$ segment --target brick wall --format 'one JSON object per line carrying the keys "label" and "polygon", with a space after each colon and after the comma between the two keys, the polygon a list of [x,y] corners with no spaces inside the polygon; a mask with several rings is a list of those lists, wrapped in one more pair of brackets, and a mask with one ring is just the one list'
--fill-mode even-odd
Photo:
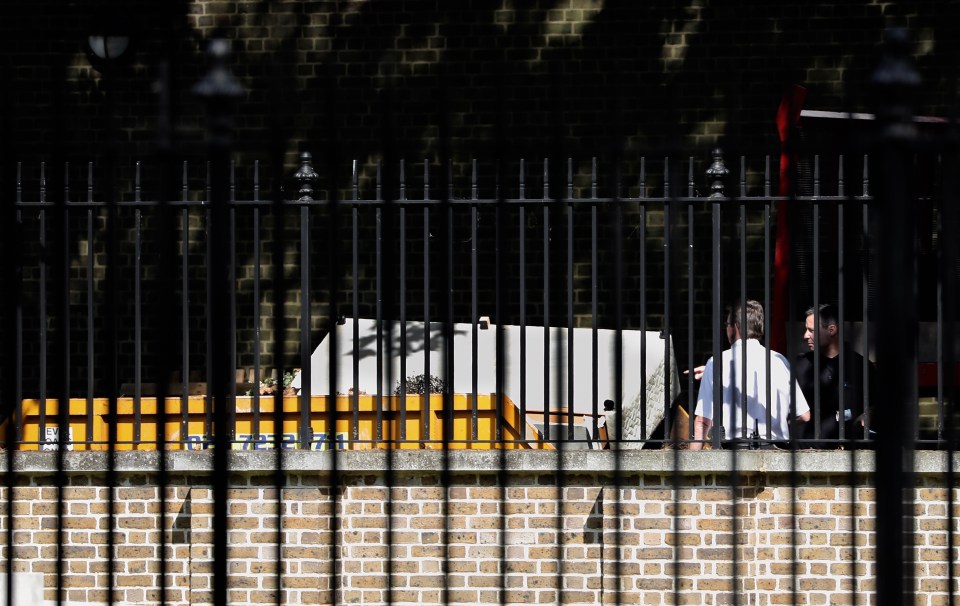
{"label": "brick wall", "polygon": [[[79,0],[69,4],[42,0],[7,7],[1,24],[9,108],[15,117],[3,142],[25,158],[63,154],[87,160],[115,130],[124,156],[145,157],[156,139],[158,101],[151,89],[168,48],[176,52],[171,84],[178,137],[193,145],[202,137],[203,110],[189,91],[205,70],[202,50],[207,39],[219,35],[233,41],[234,71],[249,92],[238,107],[237,146],[246,157],[269,152],[292,155],[303,145],[322,152],[324,159],[381,156],[392,151],[412,158],[493,155],[496,148],[511,156],[607,155],[619,150],[707,148],[723,137],[728,147],[766,151],[778,145],[772,120],[784,85],[807,85],[809,108],[868,112],[875,101],[866,89],[884,27],[899,24],[910,26],[917,42],[912,50],[926,81],[917,95],[920,114],[945,115],[953,97],[949,84],[957,36],[956,7],[934,0],[905,3],[868,0],[817,3],[741,0],[723,3],[568,0],[510,4],[472,0],[450,5],[437,0],[280,2],[193,0],[144,0],[135,12],[119,1]],[[110,81],[91,67],[84,41],[89,35],[106,31],[128,34],[135,44]]]}
{"label": "brick wall", "polygon": [[[494,453],[451,453],[449,484],[440,483],[443,459],[436,453],[395,453],[391,474],[385,473],[385,453],[339,453],[337,479],[331,488],[330,453],[290,453],[284,487],[278,492],[270,476],[271,453],[233,453],[229,509],[229,592],[231,604],[276,603],[278,539],[282,560],[282,604],[331,603],[335,585],[340,603],[551,603],[586,604],[613,603],[618,589],[620,603],[670,604],[677,589],[682,604],[726,604],[734,590],[749,604],[842,603],[875,604],[875,512],[871,454],[801,453],[797,458],[798,486],[790,488],[790,453],[741,454],[737,489],[731,489],[730,453],[682,453],[679,490],[674,489],[670,451],[623,453],[617,472],[611,452],[568,453],[561,463],[548,453],[512,453],[500,462]],[[203,453],[173,454],[166,484],[166,514],[161,517],[154,456],[149,452],[120,455],[115,500],[114,599],[119,603],[158,603],[160,528],[165,528],[168,603],[203,604],[211,600],[212,509],[208,459]],[[79,453],[67,456],[68,480],[62,492],[63,599],[78,602],[106,602],[107,506],[101,457]],[[44,573],[45,599],[54,600],[58,502],[52,456],[20,453],[13,501],[15,550],[3,549],[15,571]],[[943,453],[919,453],[915,512],[916,604],[947,603],[947,530],[955,525],[947,509]],[[498,484],[497,462],[504,464],[506,485]],[[795,556],[798,585],[794,587],[791,563]],[[278,536],[277,497],[282,515]]]}

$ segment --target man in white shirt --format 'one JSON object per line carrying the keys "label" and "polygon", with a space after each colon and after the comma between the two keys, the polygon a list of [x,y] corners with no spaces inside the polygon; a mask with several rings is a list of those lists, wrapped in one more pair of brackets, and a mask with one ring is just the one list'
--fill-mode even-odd
{"label": "man in white shirt", "polygon": [[[790,422],[794,419],[803,422],[810,420],[810,408],[799,387],[791,388],[790,368],[787,359],[777,352],[769,351],[762,345],[764,317],[762,305],[750,299],[746,304],[746,341],[741,336],[742,307],[738,304],[727,317],[726,329],[731,348],[723,352],[721,365],[722,391],[721,417],[715,421],[714,392],[714,358],[710,358],[704,368],[695,411],[694,440],[690,445],[691,450],[701,449],[712,426],[719,426],[721,440],[728,446],[769,444],[790,441]],[[770,390],[771,402],[767,402],[767,356],[770,360]],[[744,344],[746,348],[746,389],[742,389]],[[795,405],[791,405],[791,390],[795,395]],[[743,393],[747,396],[744,409]]]}

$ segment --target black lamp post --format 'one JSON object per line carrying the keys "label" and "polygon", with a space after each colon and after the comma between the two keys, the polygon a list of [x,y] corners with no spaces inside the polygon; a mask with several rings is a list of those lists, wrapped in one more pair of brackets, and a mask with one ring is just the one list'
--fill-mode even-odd
{"label": "black lamp post", "polygon": [[118,145],[116,127],[114,88],[117,73],[133,56],[133,38],[127,26],[116,24],[110,18],[104,18],[97,23],[85,40],[84,47],[89,63],[101,76],[101,91],[104,97],[105,123],[104,127],[107,147],[110,154],[116,154]]}
{"label": "black lamp post", "polygon": [[[100,74],[100,90],[103,101],[103,113],[101,141],[102,161],[101,165],[103,196],[106,207],[106,267],[103,286],[106,322],[104,338],[107,344],[106,350],[104,384],[110,397],[111,413],[115,414],[117,390],[120,384],[119,367],[117,312],[119,305],[118,249],[117,188],[116,183],[120,149],[115,83],[118,70],[132,55],[132,39],[127,26],[117,23],[108,16],[95,13],[90,33],[81,44],[91,66]],[[110,444],[116,441],[115,427],[111,427]]]}
{"label": "black lamp post", "polygon": [[233,124],[233,105],[244,92],[242,84],[231,72],[227,63],[230,51],[230,42],[222,39],[210,40],[207,52],[210,66],[203,78],[192,87],[193,94],[202,100],[207,107],[211,194],[208,233],[211,243],[211,262],[208,270],[211,308],[207,310],[208,320],[212,325],[211,359],[207,361],[212,369],[212,393],[214,410],[214,568],[213,603],[217,606],[227,605],[227,522],[228,454],[232,437],[231,414],[229,397],[232,378],[233,308],[230,298],[232,291],[232,270],[230,264],[230,254],[233,244],[229,224],[229,166]]}

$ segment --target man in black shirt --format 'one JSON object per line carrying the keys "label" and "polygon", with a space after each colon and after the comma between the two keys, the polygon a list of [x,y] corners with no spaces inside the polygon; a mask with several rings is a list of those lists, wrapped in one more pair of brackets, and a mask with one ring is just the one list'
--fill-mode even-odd
{"label": "man in black shirt", "polygon": [[[846,344],[843,353],[843,407],[840,406],[841,379],[840,341],[837,308],[831,304],[823,304],[815,311],[813,307],[806,311],[805,336],[809,351],[801,355],[794,366],[798,384],[813,411],[813,419],[817,418],[816,410],[819,405],[819,426],[813,422],[805,424],[803,437],[806,442],[803,446],[818,448],[837,448],[847,441],[865,439],[865,430],[869,425],[864,408],[865,391],[864,386],[864,358]],[[816,398],[815,374],[819,370],[819,399]],[[813,329],[819,315],[819,334],[816,340]],[[819,348],[819,368],[817,368],[814,356],[815,347]],[[878,396],[872,389],[869,394],[872,399]]]}

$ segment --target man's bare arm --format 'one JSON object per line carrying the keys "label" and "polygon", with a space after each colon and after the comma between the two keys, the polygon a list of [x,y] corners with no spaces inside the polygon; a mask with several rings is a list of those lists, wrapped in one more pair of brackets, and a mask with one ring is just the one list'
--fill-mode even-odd
{"label": "man's bare arm", "polygon": [[696,414],[694,422],[694,441],[690,443],[690,450],[701,450],[703,447],[703,442],[712,425],[712,421]]}

